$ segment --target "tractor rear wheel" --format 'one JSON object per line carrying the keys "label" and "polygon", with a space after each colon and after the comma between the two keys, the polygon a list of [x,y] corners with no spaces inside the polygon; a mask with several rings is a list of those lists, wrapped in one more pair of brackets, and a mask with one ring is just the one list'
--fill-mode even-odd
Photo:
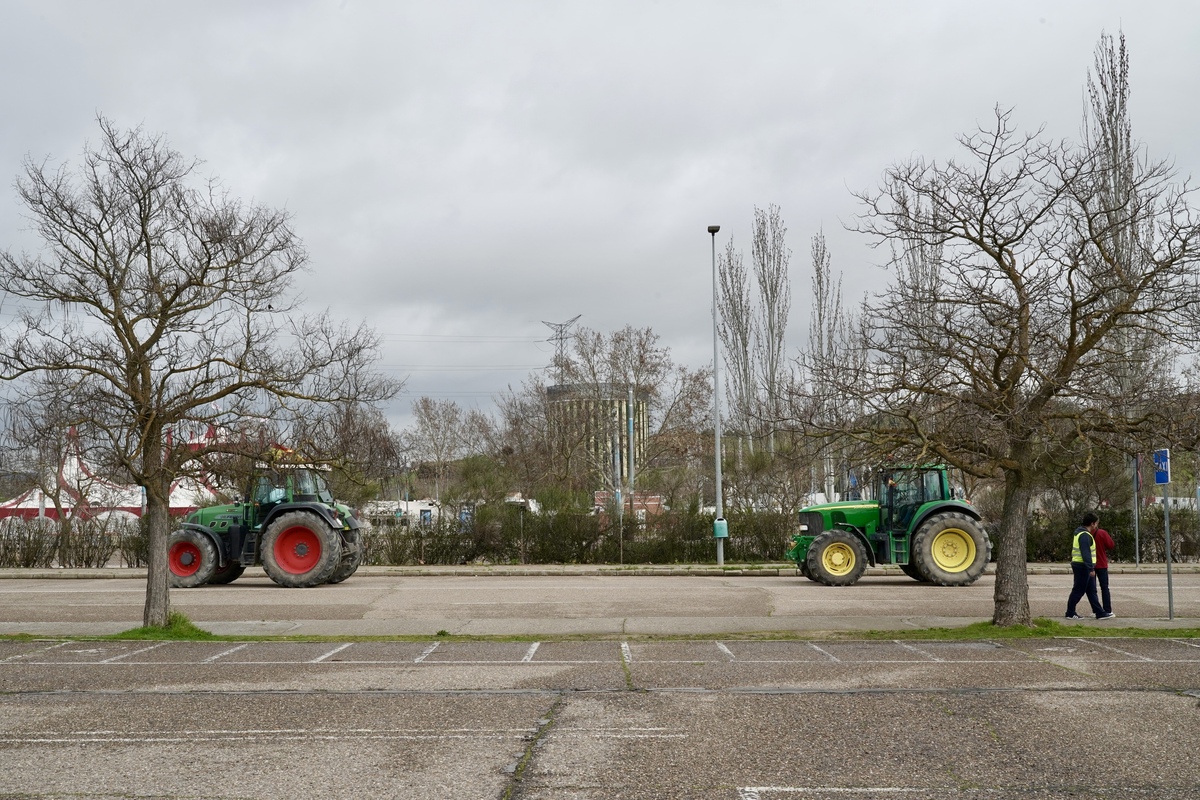
{"label": "tractor rear wheel", "polygon": [[828,586],[848,586],[856,583],[865,571],[867,564],[867,555],[863,546],[855,535],[845,530],[831,530],[820,535],[814,540],[807,553],[806,563],[811,579]]}
{"label": "tractor rear wheel", "polygon": [[816,581],[808,567],[807,560],[800,560],[798,563],[799,572],[806,578],[812,581]]}
{"label": "tractor rear wheel", "polygon": [[930,582],[945,586],[959,586],[973,584],[983,573],[991,557],[991,542],[978,521],[960,512],[943,512],[925,521],[913,536],[912,545],[913,562],[921,575]]}
{"label": "tractor rear wheel", "polygon": [[263,568],[273,581],[282,586],[294,588],[307,588],[327,582],[339,564],[342,548],[339,534],[317,515],[301,511],[291,511],[282,514],[272,521],[263,535],[260,549]]}
{"label": "tractor rear wheel", "polygon": [[927,578],[922,575],[913,561],[908,563],[899,565],[899,567],[904,574],[911,578],[920,582],[929,582]]}
{"label": "tractor rear wheel", "polygon": [[217,569],[209,581],[209,585],[220,585],[232,583],[244,573],[244,567],[239,562],[231,560],[223,567]]}
{"label": "tractor rear wheel", "polygon": [[361,540],[347,545],[348,550],[344,550],[338,565],[327,583],[334,584],[344,581],[356,572],[363,559],[363,548]]}
{"label": "tractor rear wheel", "polygon": [[173,588],[194,588],[208,583],[216,569],[218,557],[216,548],[211,539],[202,533],[186,529],[173,531],[169,538],[168,548],[169,586]]}

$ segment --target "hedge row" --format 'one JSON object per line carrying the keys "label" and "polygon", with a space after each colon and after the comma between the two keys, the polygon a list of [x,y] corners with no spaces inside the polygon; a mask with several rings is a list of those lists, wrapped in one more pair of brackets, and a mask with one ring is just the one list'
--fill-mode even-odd
{"label": "hedge row", "polygon": [[[482,509],[471,520],[442,519],[429,526],[403,526],[386,517],[363,529],[366,565],[448,565],[470,563],[519,563],[638,564],[713,563],[716,557],[711,515],[665,513],[641,523],[627,518],[621,530],[601,516],[579,513],[527,515],[509,506],[499,509]],[[62,527],[54,519],[0,519],[0,567],[100,567],[115,564],[140,568],[147,563],[146,533],[140,520],[74,520]],[[794,516],[773,513],[735,514],[729,515],[729,537],[724,544],[725,560],[739,564],[782,561],[796,525]],[[1130,510],[1106,512],[1100,521],[1117,542],[1113,560],[1126,563],[1138,560],[1154,563],[1165,560],[1165,538],[1161,508],[1142,509],[1136,536]],[[1063,517],[1033,514],[1027,536],[1028,558],[1031,562],[1061,562],[1069,560],[1073,523]],[[1170,520],[1173,560],[1200,561],[1200,513],[1187,509],[1172,510]]]}

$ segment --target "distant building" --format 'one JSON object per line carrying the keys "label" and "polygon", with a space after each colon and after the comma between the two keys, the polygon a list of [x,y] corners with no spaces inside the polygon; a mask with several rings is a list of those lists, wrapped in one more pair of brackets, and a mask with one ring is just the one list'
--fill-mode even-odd
{"label": "distant building", "polygon": [[623,482],[629,479],[629,423],[632,415],[633,429],[634,475],[645,457],[646,440],[649,433],[649,394],[635,389],[630,409],[628,386],[605,384],[558,384],[547,388],[553,424],[559,435],[584,442],[601,478],[610,483],[615,472]]}
{"label": "distant building", "polygon": [[[639,524],[644,524],[648,517],[652,517],[664,513],[667,509],[662,495],[643,491],[634,491],[631,496],[627,493],[623,492],[621,496],[623,514],[632,514]],[[593,493],[594,510],[595,514],[605,520],[611,512],[614,500],[612,492],[606,490]]]}

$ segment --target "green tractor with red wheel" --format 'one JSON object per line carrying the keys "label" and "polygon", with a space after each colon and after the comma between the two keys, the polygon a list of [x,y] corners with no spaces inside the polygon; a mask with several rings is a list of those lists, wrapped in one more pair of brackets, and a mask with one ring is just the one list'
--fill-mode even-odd
{"label": "green tractor with red wheel", "polygon": [[359,523],[348,508],[334,500],[323,474],[327,469],[312,465],[257,461],[244,502],[203,508],[191,513],[169,539],[168,559],[170,586],[180,588],[230,583],[242,575],[246,567],[259,564],[274,582],[284,587],[301,588],[343,582],[357,570],[364,556]]}
{"label": "green tractor with red wheel", "polygon": [[972,584],[982,575],[991,558],[992,546],[977,510],[967,500],[957,497],[946,466],[933,465],[884,468],[875,473],[873,499],[826,503],[806,507],[799,512],[800,533],[794,536],[786,557],[796,562],[802,575],[827,586],[848,586],[856,583],[870,565],[895,564],[912,579],[944,586],[962,586]]}

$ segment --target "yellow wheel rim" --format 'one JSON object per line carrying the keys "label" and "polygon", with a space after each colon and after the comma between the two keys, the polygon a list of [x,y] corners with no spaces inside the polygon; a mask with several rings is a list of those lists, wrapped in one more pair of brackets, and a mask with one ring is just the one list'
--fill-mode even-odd
{"label": "yellow wheel rim", "polygon": [[931,552],[933,562],[940,569],[949,573],[955,573],[965,571],[974,563],[976,556],[976,547],[973,538],[966,532],[957,528],[949,528],[938,533],[932,541]]}
{"label": "yellow wheel rim", "polygon": [[822,566],[830,575],[843,576],[851,573],[855,566],[855,554],[853,549],[850,545],[839,542],[835,542],[826,547],[821,553]]}

